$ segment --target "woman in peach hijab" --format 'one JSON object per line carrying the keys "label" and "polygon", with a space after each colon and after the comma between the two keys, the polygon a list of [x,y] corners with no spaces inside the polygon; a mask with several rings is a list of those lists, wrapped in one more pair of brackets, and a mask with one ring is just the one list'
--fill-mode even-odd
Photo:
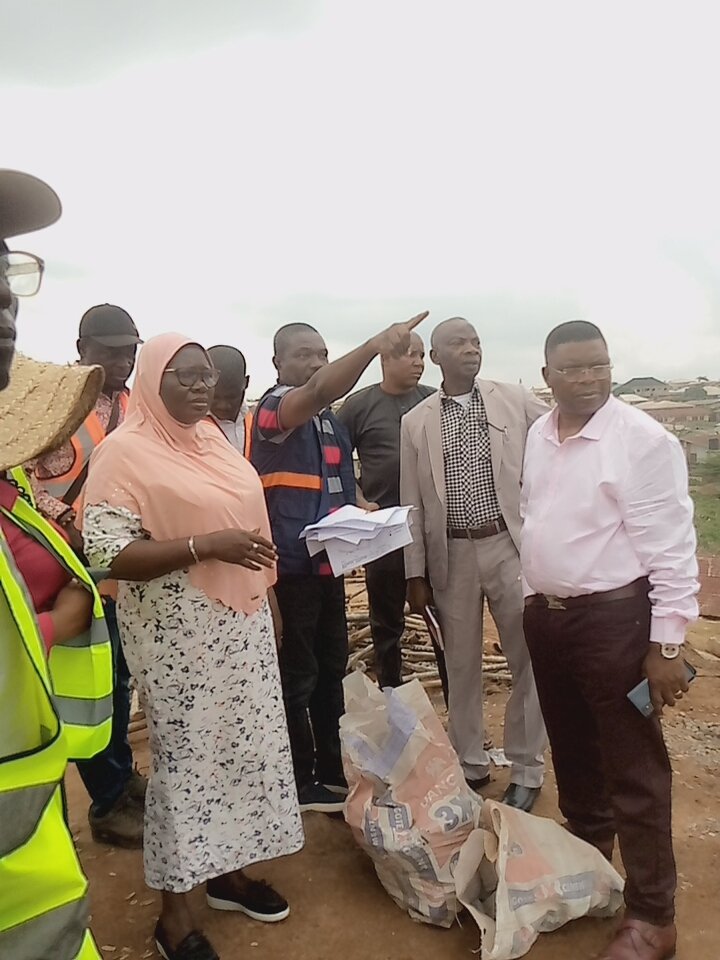
{"label": "woman in peach hijab", "polygon": [[87,556],[94,566],[108,566],[119,583],[118,618],[130,670],[136,681],[149,725],[152,766],[147,797],[144,848],[146,882],[162,893],[162,912],[154,934],[161,954],[169,960],[211,960],[217,956],[191,914],[187,892],[205,882],[209,904],[217,909],[238,910],[258,920],[279,921],[289,914],[287,902],[268,885],[246,879],[241,868],[297,851],[303,842],[282,699],[271,606],[276,561],[261,484],[253,468],[205,418],[209,410],[217,375],[204,349],[175,333],[151,339],[141,351],[127,419],[97,450],[92,459],[84,499],[83,533]]}

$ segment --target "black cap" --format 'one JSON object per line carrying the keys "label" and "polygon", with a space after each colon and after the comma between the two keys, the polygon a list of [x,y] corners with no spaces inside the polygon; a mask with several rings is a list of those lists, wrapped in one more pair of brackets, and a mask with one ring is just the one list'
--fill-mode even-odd
{"label": "black cap", "polygon": [[79,335],[80,339],[90,338],[108,347],[120,347],[141,344],[141,340],[134,322],[129,314],[121,307],[109,304],[95,305],[87,310],[80,321]]}

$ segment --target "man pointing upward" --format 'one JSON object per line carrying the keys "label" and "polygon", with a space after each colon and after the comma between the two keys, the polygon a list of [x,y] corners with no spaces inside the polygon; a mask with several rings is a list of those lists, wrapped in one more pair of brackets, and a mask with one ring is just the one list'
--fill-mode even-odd
{"label": "man pointing upward", "polygon": [[278,372],[278,383],[260,399],[253,418],[251,460],[263,481],[273,535],[278,551],[278,579],[275,590],[284,625],[282,645],[279,656],[291,747],[301,810],[331,813],[342,810],[342,798],[337,794],[346,789],[340,753],[339,720],[344,710],[342,683],[347,665],[348,644],[343,577],[334,578],[325,551],[311,558],[299,535],[303,528],[345,504],[355,504],[356,493],[350,441],[346,430],[328,407],[351,390],[372,360],[379,355],[398,356],[409,351],[413,329],[428,315],[425,311],[407,322],[395,324],[331,364],[324,338],[306,323],[292,323],[276,331],[273,362]]}

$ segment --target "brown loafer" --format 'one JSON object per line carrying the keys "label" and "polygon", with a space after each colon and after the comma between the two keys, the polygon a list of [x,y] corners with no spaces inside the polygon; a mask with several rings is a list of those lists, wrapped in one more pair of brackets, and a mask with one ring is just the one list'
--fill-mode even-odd
{"label": "brown loafer", "polygon": [[677,932],[674,924],[667,926],[658,926],[636,919],[625,919],[619,928],[601,960],[674,960],[676,952]]}

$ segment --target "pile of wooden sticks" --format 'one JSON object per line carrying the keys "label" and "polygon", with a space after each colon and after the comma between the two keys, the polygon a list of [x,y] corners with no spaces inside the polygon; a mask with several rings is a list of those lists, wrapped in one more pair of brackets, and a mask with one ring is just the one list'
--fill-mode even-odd
{"label": "pile of wooden sticks", "polygon": [[[346,597],[350,652],[348,662],[348,672],[352,670],[372,671],[373,653],[369,620],[368,601],[363,574],[346,577]],[[432,644],[424,619],[420,615],[406,614],[406,633],[403,639],[403,681],[418,679],[427,690],[441,689],[441,683]],[[486,680],[509,684],[511,679],[506,659],[499,651],[486,648],[483,660],[483,675]]]}

